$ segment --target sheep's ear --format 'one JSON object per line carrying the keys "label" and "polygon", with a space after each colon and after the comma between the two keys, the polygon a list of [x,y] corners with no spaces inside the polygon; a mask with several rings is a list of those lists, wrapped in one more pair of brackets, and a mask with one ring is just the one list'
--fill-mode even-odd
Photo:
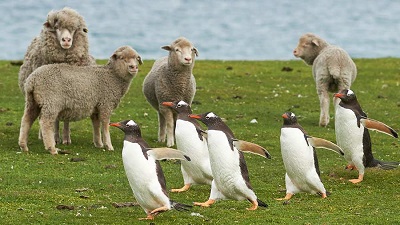
{"label": "sheep's ear", "polygon": [[196,56],[197,58],[198,56],[198,51],[194,46],[193,50]]}
{"label": "sheep's ear", "polygon": [[139,55],[138,58],[137,58],[139,62],[140,65],[144,64],[143,63],[142,59]]}
{"label": "sheep's ear", "polygon": [[172,51],[172,47],[168,45],[164,46],[161,47],[161,48],[168,51]]}
{"label": "sheep's ear", "polygon": [[313,44],[318,47],[319,47],[319,43],[317,39],[314,39],[310,42]]}
{"label": "sheep's ear", "polygon": [[43,24],[46,28],[50,28],[51,26],[49,22],[47,21]]}
{"label": "sheep's ear", "polygon": [[115,53],[110,57],[114,60],[117,60],[118,59],[118,55],[119,54]]}
{"label": "sheep's ear", "polygon": [[87,28],[83,28],[83,32],[88,33],[88,29]]}

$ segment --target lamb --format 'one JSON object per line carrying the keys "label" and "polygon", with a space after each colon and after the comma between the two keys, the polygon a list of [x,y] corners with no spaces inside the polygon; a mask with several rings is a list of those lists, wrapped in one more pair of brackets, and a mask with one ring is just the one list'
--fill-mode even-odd
{"label": "lamb", "polygon": [[[328,125],[329,121],[329,107],[330,101],[328,92],[338,92],[342,90],[349,89],[351,85],[354,81],[357,75],[357,69],[355,64],[346,51],[337,46],[331,45],[321,38],[312,33],[308,33],[301,36],[297,47],[295,48],[293,53],[295,57],[300,58],[307,64],[312,66],[312,71],[314,79],[316,83],[316,87],[320,102],[320,116],[319,125],[324,127]],[[334,101],[334,105],[338,103]]]}
{"label": "lamb", "polygon": [[158,113],[159,128],[158,133],[158,142],[164,142],[167,138],[167,146],[170,147],[174,145],[174,130],[177,117],[177,113],[167,106],[163,106],[161,102],[171,102],[181,100],[191,105],[196,91],[196,83],[195,78],[192,73],[195,62],[195,57],[198,56],[198,51],[190,41],[183,37],[177,39],[170,45],[163,46],[162,49],[169,51],[169,55],[160,59],[156,60],[150,71],[145,78],[143,84],[143,92],[147,100]]}
{"label": "lamb", "polygon": [[[65,63],[78,66],[95,65],[96,63],[93,57],[89,53],[89,47],[87,34],[88,30],[84,18],[77,12],[70,8],[66,7],[61,10],[49,12],[46,21],[43,25],[40,35],[34,38],[29,46],[25,55],[23,63],[20,68],[19,75],[19,87],[24,94],[24,83],[28,76],[37,68],[43,65],[58,63]],[[63,144],[70,144],[71,142],[68,122],[64,121]],[[58,121],[56,124],[56,141],[59,142],[58,125]]]}
{"label": "lamb", "polygon": [[[87,117],[91,118],[93,126],[93,142],[96,147],[102,148],[104,143],[106,149],[113,150],[109,132],[109,125],[111,113],[118,105],[121,99],[129,89],[132,80],[138,72],[138,65],[142,64],[142,60],[138,53],[129,46],[122,46],[113,53],[106,65],[76,66],[65,64],[54,64],[42,66],[34,71],[27,79],[25,83],[25,108],[21,123],[19,139],[19,145],[22,151],[28,152],[28,134],[33,122],[39,117],[40,128],[42,132],[45,149],[50,151],[51,154],[57,154],[59,150],[55,147],[54,132],[54,124],[56,119],[73,121],[80,120]],[[103,138],[101,139],[100,125],[102,128]],[[53,85],[48,85],[50,80]]]}

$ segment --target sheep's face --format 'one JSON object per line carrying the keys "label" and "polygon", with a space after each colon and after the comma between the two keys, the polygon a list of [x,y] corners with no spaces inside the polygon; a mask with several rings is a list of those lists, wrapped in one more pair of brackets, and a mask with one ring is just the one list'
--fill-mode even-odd
{"label": "sheep's face", "polygon": [[132,48],[127,46],[123,46],[118,49],[117,50],[113,55],[112,58],[115,62],[118,65],[115,67],[125,71],[127,71],[123,74],[127,73],[131,75],[131,76],[135,76],[138,72],[138,66],[142,64],[143,62],[140,55],[133,49]]}
{"label": "sheep's face", "polygon": [[75,32],[75,31],[70,32],[69,30],[64,28],[65,29],[58,29],[60,28],[56,29],[56,35],[61,47],[64,49],[68,49],[72,46],[73,40],[73,36]]}
{"label": "sheep's face", "polygon": [[298,46],[294,49],[293,53],[295,57],[303,59],[307,64],[312,65],[314,60],[318,55],[320,51],[326,43],[325,43],[318,37],[312,34],[306,34],[302,36],[301,36],[299,40]]}
{"label": "sheep's face", "polygon": [[195,57],[198,56],[198,51],[190,42],[185,39],[178,39],[171,45],[167,46],[163,46],[162,49],[164,49],[170,52],[170,56],[172,53],[176,55],[175,59],[181,64],[187,66],[193,65]]}
{"label": "sheep's face", "polygon": [[54,32],[58,42],[63,49],[67,49],[71,48],[74,40],[74,36],[77,31],[80,30],[84,33],[87,33],[87,29],[84,22],[83,18],[75,11],[71,9],[62,9],[64,10],[54,12],[54,11],[50,12],[47,19],[46,23],[44,25],[49,31]]}

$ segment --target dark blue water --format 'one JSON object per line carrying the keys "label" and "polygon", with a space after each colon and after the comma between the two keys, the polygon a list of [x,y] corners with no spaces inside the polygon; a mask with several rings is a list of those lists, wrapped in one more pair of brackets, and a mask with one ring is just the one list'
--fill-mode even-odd
{"label": "dark blue water", "polygon": [[89,29],[90,52],[97,58],[107,59],[115,49],[122,45],[130,45],[138,51],[144,59],[155,59],[167,54],[160,47],[170,43],[179,36],[185,36],[195,44],[199,51],[199,59],[228,59],[239,60],[294,59],[292,52],[297,43],[299,36],[306,32],[316,33],[331,43],[343,47],[354,58],[400,57],[400,1],[392,0],[337,0],[333,1],[315,0],[243,0],[227,1],[205,0],[198,1],[170,0],[141,1],[101,0],[94,1],[84,0],[59,1],[47,0],[14,0],[12,1],[0,1],[0,59],[22,59],[31,40],[38,35],[49,11],[67,6],[76,9],[85,19]]}

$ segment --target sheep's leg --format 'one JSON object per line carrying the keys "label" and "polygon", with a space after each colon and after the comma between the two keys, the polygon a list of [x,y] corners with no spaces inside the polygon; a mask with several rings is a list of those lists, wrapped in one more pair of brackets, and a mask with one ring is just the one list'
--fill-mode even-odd
{"label": "sheep's leg", "polygon": [[63,144],[68,145],[72,143],[71,141],[70,132],[69,121],[64,121],[63,131],[62,135],[63,133],[63,138],[62,142]]}
{"label": "sheep's leg", "polygon": [[56,144],[60,144],[62,142],[60,138],[59,129],[59,120],[57,119],[54,124],[54,137]]}
{"label": "sheep's leg", "polygon": [[322,89],[318,90],[318,94],[320,102],[320,116],[319,125],[324,127],[328,125],[329,121],[329,103],[330,99],[329,94],[327,91],[328,90],[320,90]]}
{"label": "sheep's leg", "polygon": [[93,142],[96,148],[103,148],[103,143],[101,137],[100,125],[101,126],[100,120],[98,116],[98,114],[94,114],[92,115],[91,116],[92,123],[93,129]]}
{"label": "sheep's leg", "polygon": [[109,122],[110,124],[109,114],[105,115],[101,115],[100,118],[101,124],[102,122],[103,142],[104,144],[106,149],[112,151],[114,150],[113,145],[112,147],[111,139],[109,131]]}
{"label": "sheep's leg", "polygon": [[160,108],[160,113],[161,111],[164,116],[166,129],[166,134],[167,144],[166,142],[167,147],[170,147],[174,145],[174,130],[175,126],[174,115],[171,109],[164,107],[162,108]]}
{"label": "sheep's leg", "polygon": [[41,140],[42,140],[42,134],[40,128],[38,134],[38,139]]}
{"label": "sheep's leg", "polygon": [[25,152],[29,151],[27,144],[28,146],[28,137],[29,131],[34,121],[38,118],[40,111],[39,107],[37,107],[37,105],[27,103],[25,107],[24,114],[21,120],[20,132],[19,137],[19,145],[21,150]]}
{"label": "sheep's leg", "polygon": [[54,136],[55,138],[54,131],[56,119],[57,118],[54,118],[42,116],[39,121],[39,122],[41,129],[43,138],[43,142],[46,150],[50,150],[48,151],[53,155],[58,154],[58,150],[55,146],[55,141]]}
{"label": "sheep's leg", "polygon": [[160,110],[158,113],[159,128],[158,133],[158,142],[165,142],[166,136],[166,121],[164,116],[161,112]]}

